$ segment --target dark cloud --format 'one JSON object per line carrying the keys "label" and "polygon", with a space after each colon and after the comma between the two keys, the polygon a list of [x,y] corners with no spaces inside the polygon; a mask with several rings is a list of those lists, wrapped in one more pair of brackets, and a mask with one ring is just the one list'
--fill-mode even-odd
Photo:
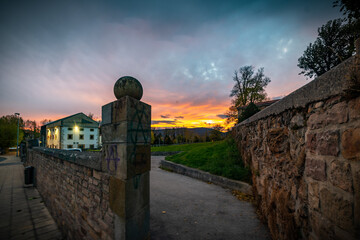
{"label": "dark cloud", "polygon": [[167,115],[161,115],[160,114],[161,118],[166,118],[164,119],[169,118],[170,118],[170,114],[165,114]]}
{"label": "dark cloud", "polygon": [[226,119],[228,116],[223,114],[220,114],[216,115],[216,116],[222,119]]}
{"label": "dark cloud", "polygon": [[181,116],[177,116],[174,118],[179,119],[183,119],[185,117]]}
{"label": "dark cloud", "polygon": [[153,125],[160,124],[172,124],[176,123],[176,120],[155,120],[151,121],[152,126]]}
{"label": "dark cloud", "polygon": [[[0,1],[0,116],[18,111],[30,115],[42,115],[47,119],[49,113],[69,115],[78,112],[92,112],[100,116],[100,106],[114,100],[112,92],[114,81],[124,75],[132,75],[140,80],[144,89],[144,101],[152,104],[157,117],[163,112],[190,117],[178,109],[169,112],[167,107],[158,111],[158,106],[162,103],[185,105],[189,112],[200,114],[215,105],[228,106],[233,71],[246,64],[265,67],[265,74],[272,79],[267,89],[269,97],[287,94],[306,82],[302,76],[298,76],[297,60],[305,49],[308,43],[315,40],[317,28],[337,15],[341,16],[338,9],[332,8],[332,2],[327,0],[291,0],[287,1],[247,0],[218,1],[214,0],[195,0],[173,1],[164,0],[142,1],[81,1],[48,1],[42,0],[24,1]],[[204,106],[193,111],[192,106]],[[160,118],[170,118],[167,113]]]}

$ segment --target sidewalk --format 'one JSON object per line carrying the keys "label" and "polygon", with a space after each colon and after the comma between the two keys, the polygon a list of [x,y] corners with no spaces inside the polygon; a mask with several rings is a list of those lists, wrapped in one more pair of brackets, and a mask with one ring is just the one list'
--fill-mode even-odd
{"label": "sidewalk", "polygon": [[62,235],[57,226],[43,202],[36,188],[32,187],[24,188],[24,168],[20,159],[13,154],[0,155],[0,239],[9,239],[13,240],[22,239],[62,239]]}

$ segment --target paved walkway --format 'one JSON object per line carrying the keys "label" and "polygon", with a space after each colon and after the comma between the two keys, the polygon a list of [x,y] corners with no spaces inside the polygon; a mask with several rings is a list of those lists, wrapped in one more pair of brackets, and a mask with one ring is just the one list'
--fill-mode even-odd
{"label": "paved walkway", "polygon": [[13,154],[11,155],[1,155],[0,158],[0,239],[9,239],[13,240],[28,239],[62,239],[61,234],[57,227],[57,226],[44,204],[36,188],[30,187],[24,189],[24,168],[19,158]]}
{"label": "paved walkway", "polygon": [[[240,201],[228,190],[215,185],[205,183],[195,179],[174,173],[164,171],[158,168],[161,157],[152,157],[152,169],[150,173],[150,195],[151,219],[150,223],[151,239],[177,239],[184,239],[188,240],[195,239],[247,239],[270,239],[268,231],[264,225],[258,220],[253,205],[247,202]],[[24,176],[24,168],[19,158],[12,155],[0,156],[0,239],[62,239],[61,234],[43,202],[36,188],[24,188],[23,182]]]}
{"label": "paved walkway", "polygon": [[206,183],[189,177],[165,171],[158,168],[159,162],[164,157],[158,157],[152,156],[152,166],[150,174],[150,221],[151,239],[184,239],[188,240],[195,239],[242,239],[246,240],[255,239],[271,239],[268,230],[259,220],[251,203],[239,200],[231,194],[231,191],[215,185]]}

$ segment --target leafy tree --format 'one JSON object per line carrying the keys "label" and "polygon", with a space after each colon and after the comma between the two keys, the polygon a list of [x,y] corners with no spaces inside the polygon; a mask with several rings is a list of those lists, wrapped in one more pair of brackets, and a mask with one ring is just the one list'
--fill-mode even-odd
{"label": "leafy tree", "polygon": [[318,29],[318,36],[314,43],[310,43],[302,56],[298,60],[298,68],[304,69],[298,74],[303,74],[309,78],[316,77],[321,75],[351,56],[354,52],[354,33],[350,30],[350,26],[342,19],[329,20],[325,25],[324,25]]}
{"label": "leafy tree", "polygon": [[251,102],[244,110],[240,115],[239,118],[239,122],[241,122],[245,120],[255,114],[261,110],[255,105],[255,104]]}
{"label": "leafy tree", "polygon": [[239,69],[239,71],[235,71],[233,79],[235,83],[232,90],[231,89],[230,97],[233,97],[231,106],[226,114],[228,116],[227,121],[228,124],[232,123],[237,121],[238,115],[237,107],[245,106],[251,102],[260,102],[266,99],[266,95],[265,88],[270,82],[270,78],[265,76],[264,72],[264,68],[259,68],[255,74],[254,66],[244,66]]}
{"label": "leafy tree", "polygon": [[88,117],[94,120],[94,114],[90,112],[87,114]]}
{"label": "leafy tree", "polygon": [[223,127],[219,124],[218,124],[213,127],[211,132],[210,133],[210,137],[209,135],[210,140],[215,141],[223,140],[222,139],[222,133]]}
{"label": "leafy tree", "polygon": [[356,0],[337,0],[333,2],[333,7],[340,7],[340,11],[343,12],[343,15],[347,15],[347,20],[351,22],[355,21],[359,21],[360,17],[360,1]]}
{"label": "leafy tree", "polygon": [[41,125],[44,125],[50,122],[52,122],[52,120],[50,119],[42,119],[44,120],[40,121]]}
{"label": "leafy tree", "polygon": [[24,126],[26,130],[24,130],[24,138],[27,139],[34,139],[40,137],[40,129],[37,125],[36,121],[26,120]]}
{"label": "leafy tree", "polygon": [[164,139],[164,143],[167,145],[173,144],[173,143],[169,135],[166,134]]}
{"label": "leafy tree", "polygon": [[[8,147],[16,146],[17,140],[18,117],[14,115],[8,115],[0,118],[0,148],[5,149],[10,148]],[[20,128],[19,131],[19,143],[22,141],[24,133]],[[20,116],[19,123],[19,127],[23,126],[24,122],[22,118]]]}
{"label": "leafy tree", "polygon": [[155,140],[154,129],[151,129],[151,144],[155,144]]}

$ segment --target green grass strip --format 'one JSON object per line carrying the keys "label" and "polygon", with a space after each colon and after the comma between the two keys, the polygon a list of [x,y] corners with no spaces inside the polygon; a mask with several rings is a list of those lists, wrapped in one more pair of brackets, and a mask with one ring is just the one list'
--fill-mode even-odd
{"label": "green grass strip", "polygon": [[245,167],[233,139],[228,138],[222,141],[179,145],[174,145],[159,147],[153,147],[151,152],[160,151],[162,152],[183,151],[182,153],[166,157],[166,160],[181,164],[190,167],[195,168],[231,179],[238,180],[250,183],[251,181],[251,173],[249,168]]}

